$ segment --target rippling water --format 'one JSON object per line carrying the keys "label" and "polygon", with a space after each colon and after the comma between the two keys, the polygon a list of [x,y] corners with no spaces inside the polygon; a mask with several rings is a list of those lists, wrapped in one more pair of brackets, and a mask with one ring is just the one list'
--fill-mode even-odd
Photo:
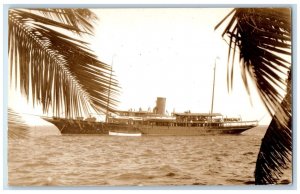
{"label": "rippling water", "polygon": [[238,135],[179,137],[170,136],[166,137],[153,137],[149,136],[139,137],[126,137],[79,135],[50,135],[20,139],[10,139],[8,143],[8,181],[10,186],[34,186],[44,185],[67,186],[113,186],[120,185],[124,186],[149,185],[153,186],[164,185],[242,185],[254,182],[253,174],[261,140],[266,129],[265,127],[258,127]]}

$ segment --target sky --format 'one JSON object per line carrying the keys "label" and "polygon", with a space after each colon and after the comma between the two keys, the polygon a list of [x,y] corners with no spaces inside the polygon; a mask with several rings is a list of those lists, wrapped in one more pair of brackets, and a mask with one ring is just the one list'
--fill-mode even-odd
{"label": "sky", "polygon": [[[205,9],[201,8],[138,8],[134,9],[129,8],[110,9],[91,9],[100,19],[95,25],[94,37],[85,37],[87,41],[91,43],[90,47],[101,61],[113,66],[114,74],[121,87],[118,109],[123,110],[143,108],[142,110],[154,109],[156,97],[166,97],[166,110],[170,113],[187,111],[208,113],[211,107],[213,72],[214,67],[216,63],[216,73],[214,107],[214,112],[221,113],[225,116],[240,116],[245,120],[261,120],[261,124],[268,124],[271,119],[256,93],[256,89],[252,86],[252,104],[241,79],[238,60],[236,60],[233,89],[229,94],[227,88],[227,65],[228,45],[221,35],[225,26],[224,24],[216,32],[214,28],[232,9],[226,8]],[[12,92],[8,103],[21,111],[29,114],[41,114],[41,108],[32,109],[24,99],[20,100],[18,94]]]}
{"label": "sky", "polygon": [[168,112],[181,112],[189,110],[193,112],[209,112],[211,107],[213,73],[213,69],[216,62],[216,78],[215,87],[214,110],[228,116],[242,116],[243,119],[252,120],[264,118],[266,124],[270,121],[267,112],[257,95],[254,86],[252,90],[252,104],[242,82],[238,62],[235,66],[234,86],[232,92],[228,94],[227,85],[227,65],[228,45],[221,35],[225,26],[225,24],[215,31],[214,27],[230,12],[230,8],[205,9],[201,8],[162,8],[156,9],[146,8],[142,9],[93,9],[92,11],[97,14],[99,21],[96,25],[95,32],[95,37],[91,39],[91,48],[103,62],[113,65],[113,69],[122,89],[119,97],[120,103],[118,109],[127,110],[131,108],[137,110],[141,108],[145,110],[155,107],[156,97],[166,97],[166,108]]}

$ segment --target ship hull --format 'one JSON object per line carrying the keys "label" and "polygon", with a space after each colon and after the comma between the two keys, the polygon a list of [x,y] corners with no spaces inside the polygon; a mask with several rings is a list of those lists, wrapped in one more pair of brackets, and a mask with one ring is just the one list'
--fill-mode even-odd
{"label": "ship hull", "polygon": [[73,120],[61,119],[48,119],[43,118],[47,121],[53,124],[60,130],[61,134],[93,134],[108,135],[110,131],[118,132],[122,132],[126,131],[130,133],[135,132],[140,132],[143,136],[147,135],[156,136],[195,136],[206,135],[229,134],[239,134],[258,125],[250,125],[236,126],[224,127],[220,126],[216,127],[208,127],[210,126],[202,127],[176,126],[161,126],[139,125],[118,124],[114,123],[94,122]]}
{"label": "ship hull", "polygon": [[251,126],[229,127],[180,127],[156,126],[142,126],[139,128],[143,135],[151,135],[164,136],[162,135],[172,136],[176,135],[181,136],[194,136],[207,135],[228,134],[239,134],[256,126],[252,125]]}
{"label": "ship hull", "polygon": [[42,118],[45,120],[51,123],[57,127],[60,130],[61,134],[93,134],[108,135],[110,130],[111,131],[137,131],[137,129],[133,126],[120,124],[112,123],[97,122],[83,121],[64,119],[56,119]]}

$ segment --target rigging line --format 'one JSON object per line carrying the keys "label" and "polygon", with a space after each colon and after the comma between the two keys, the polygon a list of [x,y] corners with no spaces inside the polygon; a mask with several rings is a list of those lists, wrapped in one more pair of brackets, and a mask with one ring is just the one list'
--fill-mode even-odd
{"label": "rigging line", "polygon": [[258,121],[260,122],[263,118],[264,120],[264,118],[267,114],[268,113],[264,114]]}
{"label": "rigging line", "polygon": [[[40,115],[36,114],[28,113],[20,113],[18,112],[19,115],[24,115],[35,116],[47,118],[53,118],[53,116]],[[105,114],[92,114],[95,115],[100,116],[103,115],[107,115]]]}
{"label": "rigging line", "polygon": [[17,114],[22,115],[26,115],[37,116],[50,117],[48,116],[40,115],[29,113],[23,113],[17,112]]}

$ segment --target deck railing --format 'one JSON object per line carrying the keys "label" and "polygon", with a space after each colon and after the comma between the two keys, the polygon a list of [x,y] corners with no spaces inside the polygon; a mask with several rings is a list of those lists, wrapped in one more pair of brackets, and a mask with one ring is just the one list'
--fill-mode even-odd
{"label": "deck railing", "polygon": [[228,127],[241,126],[247,126],[258,125],[258,121],[236,121],[234,122],[224,122],[223,125],[224,127]]}

